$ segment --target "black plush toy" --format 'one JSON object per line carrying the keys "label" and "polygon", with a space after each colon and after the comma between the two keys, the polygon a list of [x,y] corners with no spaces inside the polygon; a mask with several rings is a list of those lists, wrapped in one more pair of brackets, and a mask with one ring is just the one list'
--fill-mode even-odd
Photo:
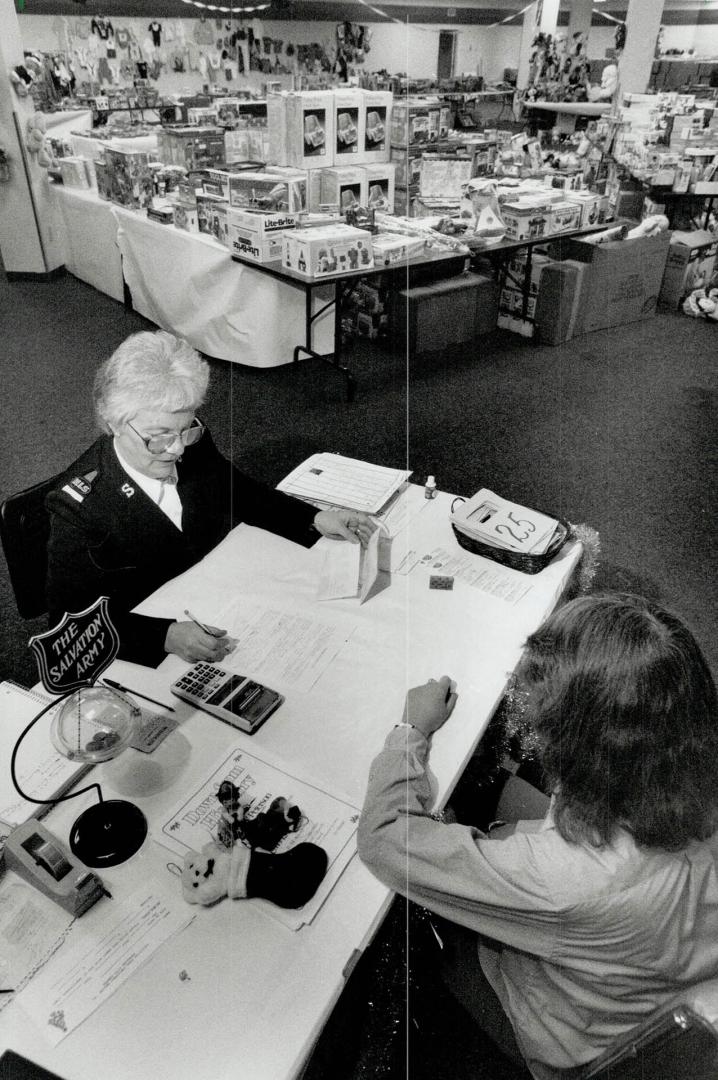
{"label": "black plush toy", "polygon": [[270,852],[275,850],[280,841],[291,832],[296,832],[301,822],[302,814],[298,806],[292,806],[284,797],[277,797],[271,803],[267,811],[261,812],[252,818],[247,818],[247,807],[241,803],[239,789],[230,781],[224,781],[219,786],[217,797],[223,808],[222,815],[218,829],[218,841],[229,849],[239,840],[251,847]]}

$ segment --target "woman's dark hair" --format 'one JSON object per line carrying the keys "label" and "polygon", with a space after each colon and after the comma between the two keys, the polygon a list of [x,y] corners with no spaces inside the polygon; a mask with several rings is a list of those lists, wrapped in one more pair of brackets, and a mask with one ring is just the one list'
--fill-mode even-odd
{"label": "woman's dark hair", "polygon": [[678,617],[640,597],[614,594],[577,598],[559,609],[529,638],[518,676],[519,686],[526,692],[527,718],[538,733],[545,775],[555,789],[554,819],[561,835],[568,841],[586,841],[597,847],[609,843],[617,826],[629,830],[638,844],[672,850],[712,835],[718,825],[718,699],[712,675],[694,637]]}

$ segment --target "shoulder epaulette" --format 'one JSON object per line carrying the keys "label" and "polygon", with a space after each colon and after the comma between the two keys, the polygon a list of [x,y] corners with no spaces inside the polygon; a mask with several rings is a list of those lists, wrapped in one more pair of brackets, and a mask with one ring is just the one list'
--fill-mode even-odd
{"label": "shoulder epaulette", "polygon": [[62,486],[62,491],[71,497],[77,502],[82,503],[84,499],[91,491],[93,482],[98,475],[97,470],[92,470],[82,476],[76,476]]}

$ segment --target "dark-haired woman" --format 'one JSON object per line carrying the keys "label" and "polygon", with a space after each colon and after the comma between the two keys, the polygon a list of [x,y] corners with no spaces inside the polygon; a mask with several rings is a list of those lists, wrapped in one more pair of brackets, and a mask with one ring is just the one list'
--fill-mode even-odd
{"label": "dark-haired woman", "polygon": [[501,839],[460,824],[444,824],[432,819],[427,764],[431,736],[449,717],[455,700],[447,676],[409,691],[403,721],[390,735],[373,765],[359,829],[360,857],[383,882],[447,919],[448,981],[490,1034],[510,1053],[519,1052],[537,1078],[587,1062],[675,996],[718,974],[718,708],[715,684],[694,637],[677,617],[638,597],[614,596],[578,598],[558,610],[529,638],[517,679],[542,749],[542,764],[553,794],[544,820],[521,822]]}

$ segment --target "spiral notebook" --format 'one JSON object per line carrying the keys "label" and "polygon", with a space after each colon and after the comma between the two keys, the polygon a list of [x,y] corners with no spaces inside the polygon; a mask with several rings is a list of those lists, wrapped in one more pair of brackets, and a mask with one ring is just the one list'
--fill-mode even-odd
{"label": "spiral notebook", "polygon": [[[41,692],[26,689],[10,681],[0,682],[0,833],[6,833],[32,816],[40,817],[50,809],[50,804],[37,804],[21,798],[13,786],[10,769],[11,755],[18,738],[33,718],[53,698]],[[56,751],[49,736],[54,710],[49,710],[34,726],[23,740],[17,757],[16,770],[20,785],[26,793],[40,799],[56,800],[71,788],[92,766],[86,763],[69,761]]]}

